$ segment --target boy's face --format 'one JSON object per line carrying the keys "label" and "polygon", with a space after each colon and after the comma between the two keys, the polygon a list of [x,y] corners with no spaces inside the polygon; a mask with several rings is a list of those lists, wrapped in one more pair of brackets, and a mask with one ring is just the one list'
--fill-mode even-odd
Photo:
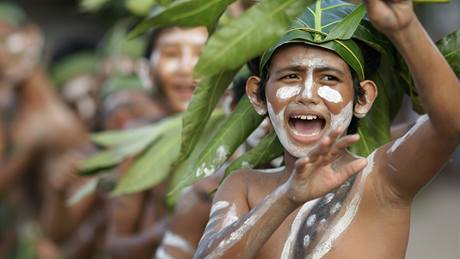
{"label": "boy's face", "polygon": [[152,72],[154,81],[158,87],[160,87],[165,97],[168,104],[173,112],[180,112],[186,109],[192,96],[196,83],[192,77],[192,72],[207,38],[207,30],[203,27],[190,29],[173,28],[162,31],[158,37],[155,44],[151,59],[153,72]]}
{"label": "boy's face", "polygon": [[304,44],[289,44],[279,49],[274,55],[269,70],[269,78],[266,85],[266,96],[268,113],[278,137],[286,150],[295,157],[305,157],[318,141],[329,132],[338,128],[346,129],[349,125],[353,115],[353,101],[354,95],[352,75],[347,63],[334,53],[320,48],[308,46]]}
{"label": "boy's face", "polygon": [[5,80],[15,83],[21,80],[29,74],[33,68],[39,61],[43,45],[43,41],[39,30],[36,26],[30,25],[19,28],[14,27],[4,22],[0,21],[0,77]]}

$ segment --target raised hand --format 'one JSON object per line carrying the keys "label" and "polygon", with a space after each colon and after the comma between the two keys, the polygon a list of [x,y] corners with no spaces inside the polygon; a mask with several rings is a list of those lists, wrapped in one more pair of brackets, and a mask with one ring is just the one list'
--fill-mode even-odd
{"label": "raised hand", "polygon": [[346,163],[333,169],[333,164],[344,152],[347,147],[359,140],[359,135],[349,135],[338,139],[343,130],[337,129],[324,138],[307,157],[298,159],[295,164],[295,168],[287,182],[287,195],[292,202],[301,204],[305,202],[322,196],[344,183],[348,178],[362,170],[367,164],[367,160],[363,158],[354,160]]}
{"label": "raised hand", "polygon": [[385,34],[389,35],[407,27],[416,17],[413,11],[412,0],[363,0],[367,8],[368,16],[370,20],[374,26]]}

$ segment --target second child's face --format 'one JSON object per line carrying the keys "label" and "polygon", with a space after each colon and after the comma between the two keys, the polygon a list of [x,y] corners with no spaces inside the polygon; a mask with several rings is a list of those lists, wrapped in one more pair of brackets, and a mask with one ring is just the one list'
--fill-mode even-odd
{"label": "second child's face", "polygon": [[348,64],[334,53],[320,48],[310,47],[304,44],[290,44],[281,48],[274,54],[269,71],[269,77],[265,91],[269,116],[278,137],[285,148],[290,154],[296,157],[305,157],[319,140],[329,132],[339,128],[346,129],[350,124],[353,114],[353,99],[354,93],[352,76]]}
{"label": "second child's face", "polygon": [[189,29],[173,28],[162,31],[158,37],[151,58],[154,81],[161,89],[172,112],[180,112],[186,109],[191,99],[196,83],[192,77],[192,72],[207,38],[207,33],[206,28],[199,28]]}

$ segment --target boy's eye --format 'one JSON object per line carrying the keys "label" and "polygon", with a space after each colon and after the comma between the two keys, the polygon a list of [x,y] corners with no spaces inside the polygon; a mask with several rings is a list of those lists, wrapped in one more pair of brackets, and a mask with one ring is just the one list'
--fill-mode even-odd
{"label": "boy's eye", "polygon": [[295,74],[289,74],[284,76],[280,79],[296,79],[299,77]]}
{"label": "boy's eye", "polygon": [[331,75],[324,75],[322,79],[326,81],[338,81],[340,80],[336,77]]}

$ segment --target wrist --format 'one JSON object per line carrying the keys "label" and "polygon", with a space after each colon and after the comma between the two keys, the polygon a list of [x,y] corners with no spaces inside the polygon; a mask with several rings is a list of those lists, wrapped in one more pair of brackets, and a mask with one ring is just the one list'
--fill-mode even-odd
{"label": "wrist", "polygon": [[397,30],[394,30],[385,34],[388,36],[388,37],[395,45],[397,47],[400,49],[417,42],[420,36],[419,32],[424,30],[420,22],[416,16],[414,15],[413,19],[405,26]]}

